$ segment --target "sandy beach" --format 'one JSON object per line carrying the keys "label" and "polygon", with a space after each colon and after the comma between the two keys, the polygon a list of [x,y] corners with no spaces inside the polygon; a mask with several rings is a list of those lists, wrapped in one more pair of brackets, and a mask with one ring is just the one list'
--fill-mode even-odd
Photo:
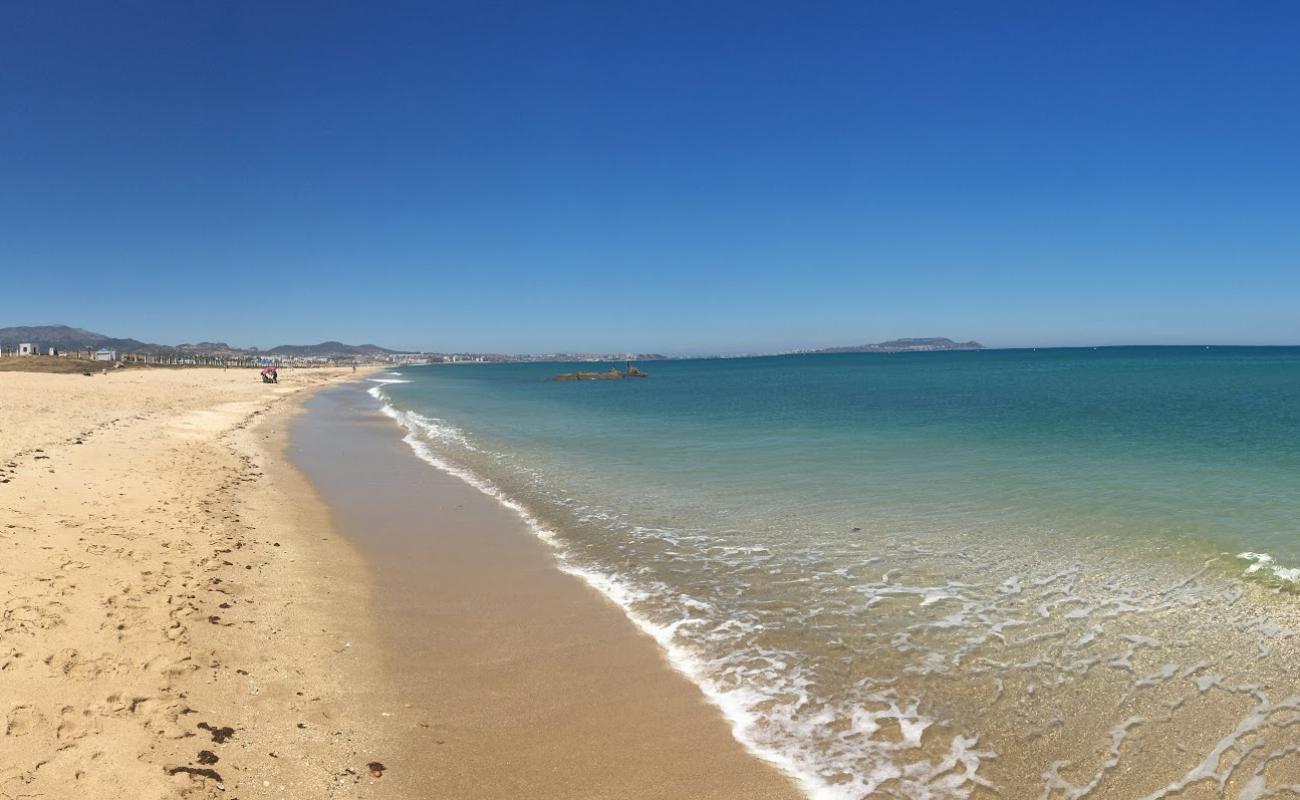
{"label": "sandy beach", "polygon": [[281,427],[306,392],[349,376],[351,370],[286,370],[279,386],[263,385],[253,370],[119,370],[107,375],[6,374],[0,378],[4,430],[0,482],[0,653],[0,797],[353,797],[372,780],[364,766],[390,752],[393,738],[371,702],[379,661],[364,624],[369,582],[363,562],[330,528],[312,491],[279,457]]}
{"label": "sandy beach", "polygon": [[295,457],[333,459],[311,478],[332,491],[329,504],[284,456],[288,426],[315,389],[355,378],[350,370],[285,370],[279,386],[262,385],[249,370],[124,370],[93,376],[16,373],[0,376],[0,604],[0,797],[521,797],[797,797],[786,777],[742,751],[718,713],[611,604],[549,563],[544,547],[492,502],[447,475],[406,469],[397,460],[408,457],[391,426],[351,426],[347,434],[300,437]]}

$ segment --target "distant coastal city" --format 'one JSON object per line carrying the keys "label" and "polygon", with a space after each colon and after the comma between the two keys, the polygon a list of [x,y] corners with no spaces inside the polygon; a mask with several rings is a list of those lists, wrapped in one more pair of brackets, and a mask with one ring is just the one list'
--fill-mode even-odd
{"label": "distant coastal city", "polygon": [[[117,338],[66,325],[0,327],[0,357],[60,358],[129,364],[190,365],[300,365],[371,364],[404,365],[447,363],[591,362],[635,362],[664,360],[676,357],[657,353],[565,353],[505,354],[499,353],[402,351],[371,344],[349,345],[335,340],[308,345],[281,345],[266,349],[232,346],[224,342],[205,342],[165,345],[145,342],[130,338]],[[746,355],[817,354],[865,352],[917,352],[984,349],[976,341],[958,342],[944,337],[897,339],[874,344]]]}

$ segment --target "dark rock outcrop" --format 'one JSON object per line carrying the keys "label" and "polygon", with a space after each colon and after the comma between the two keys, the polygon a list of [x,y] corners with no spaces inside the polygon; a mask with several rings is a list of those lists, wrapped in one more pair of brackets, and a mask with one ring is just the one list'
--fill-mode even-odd
{"label": "dark rock outcrop", "polygon": [[649,377],[647,373],[629,364],[625,371],[614,368],[604,372],[580,372],[566,373],[555,376],[550,380],[564,382],[590,380],[618,380],[628,378]]}

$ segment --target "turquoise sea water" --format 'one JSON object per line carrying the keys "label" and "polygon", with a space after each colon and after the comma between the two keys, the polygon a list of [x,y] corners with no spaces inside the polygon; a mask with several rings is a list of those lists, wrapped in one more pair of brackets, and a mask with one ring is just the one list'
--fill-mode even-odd
{"label": "turquoise sea water", "polygon": [[[1096,745],[1156,748],[1153,723],[1120,707],[1127,702],[1172,703],[1181,681],[1195,701],[1236,714],[1235,694],[1197,688],[1207,669],[1246,678],[1270,671],[1287,606],[1300,558],[1300,348],[1107,348],[907,354],[859,354],[649,362],[647,379],[572,383],[545,380],[578,364],[432,365],[379,377],[375,390],[421,454],[519,508],[555,547],[561,564],[618,600],[728,715],[741,742],[797,775],[812,797],[950,797],[996,791],[1005,796],[1073,796],[1089,782],[1062,773]],[[1114,713],[1055,725],[1083,692],[1116,704]],[[1153,781],[1153,791],[1193,768],[1202,756],[1192,748]],[[1059,730],[1036,745],[1008,744],[1033,724]],[[1186,645],[1172,661],[1169,627]],[[1261,648],[1249,662],[1227,647]],[[1254,733],[1266,738],[1268,714]]]}

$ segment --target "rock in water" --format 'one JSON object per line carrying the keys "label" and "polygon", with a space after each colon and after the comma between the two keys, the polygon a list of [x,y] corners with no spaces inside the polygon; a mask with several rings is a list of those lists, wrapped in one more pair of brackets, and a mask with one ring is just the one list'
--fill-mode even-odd
{"label": "rock in water", "polygon": [[649,377],[647,373],[629,364],[626,371],[621,371],[616,368],[612,368],[605,372],[582,372],[566,373],[555,376],[550,380],[563,382],[589,380],[616,380],[637,377]]}

